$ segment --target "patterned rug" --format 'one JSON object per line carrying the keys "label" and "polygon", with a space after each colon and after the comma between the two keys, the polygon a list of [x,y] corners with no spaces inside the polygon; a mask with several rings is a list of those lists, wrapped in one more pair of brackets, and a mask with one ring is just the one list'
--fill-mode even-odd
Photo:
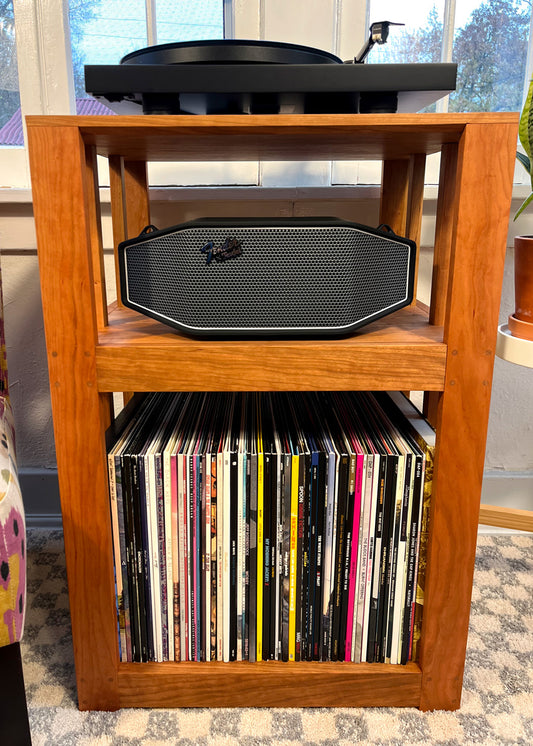
{"label": "patterned rug", "polygon": [[391,746],[465,746],[469,744],[529,746],[533,743],[533,535],[479,535],[469,641],[461,711],[454,713],[444,712],[422,713],[414,709],[348,709],[122,710],[116,713],[78,712],[77,705],[62,536],[60,531],[30,529],[28,533],[28,600],[25,632],[22,647],[33,746],[169,746],[235,746],[294,746],[298,743],[308,746],[347,746],[351,744]]}

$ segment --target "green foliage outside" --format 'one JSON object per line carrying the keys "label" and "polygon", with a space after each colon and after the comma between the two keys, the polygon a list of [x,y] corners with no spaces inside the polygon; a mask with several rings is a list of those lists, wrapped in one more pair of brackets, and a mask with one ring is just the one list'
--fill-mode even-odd
{"label": "green foliage outside", "polygon": [[[453,48],[453,60],[458,63],[457,90],[450,96],[449,111],[517,111],[521,109],[531,11],[531,3],[524,0],[484,0],[472,13],[468,22],[464,27],[456,29]],[[433,6],[424,25],[410,33],[401,29],[394,29],[387,44],[380,53],[380,62],[439,62],[441,58],[442,20]]]}
{"label": "green foliage outside", "polygon": [[450,111],[519,111],[522,105],[523,90],[531,10],[531,6],[515,0],[486,0],[472,14],[469,24],[457,33],[454,46],[454,58],[458,60],[458,73],[459,85],[455,94],[450,97]]}

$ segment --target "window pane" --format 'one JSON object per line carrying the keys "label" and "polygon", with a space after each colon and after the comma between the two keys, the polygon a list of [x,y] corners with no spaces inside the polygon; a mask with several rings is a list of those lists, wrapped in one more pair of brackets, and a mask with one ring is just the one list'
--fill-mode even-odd
{"label": "window pane", "polygon": [[449,111],[515,111],[521,108],[524,82],[531,9],[531,3],[520,0],[468,0],[457,4],[453,54],[453,58],[458,64],[458,79],[456,92],[450,96]]}
{"label": "window pane", "polygon": [[90,0],[70,0],[69,15],[76,96],[80,98],[87,97],[84,84],[84,64],[118,64],[123,55],[147,45],[145,0]]}
{"label": "window pane", "polygon": [[367,63],[394,63],[439,62],[441,55],[441,45],[443,30],[444,0],[412,0],[412,2],[399,4],[396,0],[370,0],[370,23],[384,20],[405,24],[404,26],[390,27],[387,43],[382,45],[376,44],[371,50],[367,59]]}
{"label": "window pane", "polygon": [[22,128],[16,54],[16,46],[12,0],[0,0],[0,144],[9,146],[22,145]]}
{"label": "window pane", "polygon": [[156,0],[157,34],[157,43],[164,43],[194,40],[219,39],[224,37],[223,18],[223,0]]}
{"label": "window pane", "polygon": [[[118,64],[124,55],[147,46],[146,0],[70,0],[69,15],[75,86],[78,113],[112,113],[102,103],[94,102],[91,111],[86,110],[89,103],[81,104],[81,100],[88,98],[84,84],[84,64]],[[223,16],[223,0],[156,0],[157,40],[159,44],[177,41],[224,38]]]}
{"label": "window pane", "polygon": [[[458,71],[456,92],[450,95],[449,111],[480,111],[517,110],[521,108],[531,13],[531,0],[460,0],[456,5],[453,59],[458,65]],[[370,0],[370,19],[405,22],[405,28],[391,28],[387,44],[373,47],[367,62],[440,62],[440,46],[444,5],[443,0],[436,5],[429,0],[419,0],[403,4],[398,12],[396,0]]]}

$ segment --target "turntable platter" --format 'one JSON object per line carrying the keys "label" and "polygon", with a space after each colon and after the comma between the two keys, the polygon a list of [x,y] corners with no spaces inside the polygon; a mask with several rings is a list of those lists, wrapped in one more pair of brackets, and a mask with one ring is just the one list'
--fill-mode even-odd
{"label": "turntable platter", "polygon": [[306,46],[280,42],[248,40],[203,40],[199,41],[163,44],[144,48],[130,53],[121,59],[120,64],[126,65],[157,64],[173,65],[178,64],[214,64],[218,65],[231,64],[342,64],[342,60],[329,52]]}

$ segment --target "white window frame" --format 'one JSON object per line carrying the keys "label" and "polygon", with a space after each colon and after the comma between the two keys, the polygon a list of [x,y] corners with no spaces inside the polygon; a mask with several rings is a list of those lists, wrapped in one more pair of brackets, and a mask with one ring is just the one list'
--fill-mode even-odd
{"label": "white window frame", "polygon": [[[66,32],[68,21],[63,0],[13,0],[19,81],[19,93],[23,117],[28,114],[60,114],[73,113],[74,93],[70,47],[70,36]],[[14,187],[29,187],[30,180],[26,146],[16,148],[0,147],[0,170],[9,176],[9,184]]]}
{"label": "white window frame", "polygon": [[[68,20],[68,0],[13,0],[18,58],[20,99],[23,114],[75,114],[75,101]],[[330,49],[344,59],[352,57],[365,43],[369,22],[369,0],[292,0],[291,4],[283,0],[223,0],[226,32],[228,37],[256,39],[294,37],[302,25],[302,6],[306,8],[305,20],[312,33],[319,31],[320,20],[314,20],[309,8],[323,9],[327,5],[332,18],[330,43],[320,46]],[[351,166],[349,171],[341,164],[306,164],[306,177],[296,174],[296,166],[270,164],[234,164],[234,171],[226,165],[210,166],[208,175],[204,167],[192,168],[189,175],[180,173],[180,183],[191,184],[197,183],[253,184],[287,186],[299,181],[300,186],[327,186],[333,184],[375,183],[379,180],[373,172],[371,164],[361,164],[359,173]],[[26,148],[0,147],[0,168],[3,186],[29,189],[30,180]],[[441,61],[451,61],[456,0],[445,0],[444,31]],[[157,42],[154,10],[156,0],[145,0],[149,44]],[[155,182],[176,182],[167,170],[170,166],[152,166],[156,172]],[[524,91],[533,72],[533,54],[530,40]],[[447,110],[447,98],[438,103],[438,111]],[[523,181],[523,172],[517,169],[517,181]],[[533,32],[533,13],[531,27]]]}

